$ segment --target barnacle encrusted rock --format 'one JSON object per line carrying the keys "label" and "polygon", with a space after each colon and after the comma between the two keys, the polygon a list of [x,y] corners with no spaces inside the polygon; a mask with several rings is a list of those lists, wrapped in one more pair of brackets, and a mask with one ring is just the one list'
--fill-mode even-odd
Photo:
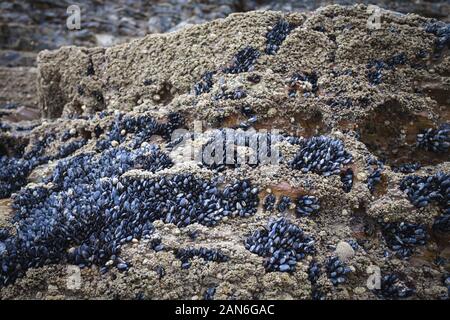
{"label": "barnacle encrusted rock", "polygon": [[[449,267],[448,233],[449,169],[448,137],[450,76],[450,58],[445,25],[422,17],[382,11],[381,28],[370,28],[367,23],[370,14],[364,4],[350,7],[328,6],[311,13],[287,13],[262,11],[239,14],[172,33],[149,36],[109,48],[66,47],[38,54],[39,98],[44,119],[29,125],[2,123],[0,134],[0,163],[5,170],[0,175],[1,199],[0,209],[0,298],[146,298],[291,299],[446,298],[444,276]],[[227,133],[229,128],[258,142],[254,145],[239,145],[239,135],[233,137],[233,145],[248,157],[256,156],[254,163],[212,164],[191,156],[191,150],[205,150]],[[278,150],[281,156],[276,163],[262,161],[257,152],[263,130],[271,131],[264,142]],[[366,289],[368,267],[379,266],[383,274],[381,290]],[[68,272],[74,268],[82,281],[77,287],[68,286]],[[223,143],[214,155],[223,160],[228,152],[221,155]]]}

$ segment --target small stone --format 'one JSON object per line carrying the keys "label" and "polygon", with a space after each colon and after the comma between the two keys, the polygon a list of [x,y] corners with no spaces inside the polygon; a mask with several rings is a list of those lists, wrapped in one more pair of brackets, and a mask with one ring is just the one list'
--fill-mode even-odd
{"label": "small stone", "polygon": [[348,242],[342,241],[337,244],[335,252],[341,261],[346,262],[353,258],[355,254],[354,250]]}
{"label": "small stone", "polygon": [[366,288],[362,287],[357,287],[353,290],[355,294],[364,294],[366,292]]}
{"label": "small stone", "polygon": [[111,141],[112,148],[113,147],[117,147],[119,144],[119,142],[115,140]]}
{"label": "small stone", "polygon": [[367,174],[363,172],[359,172],[357,175],[357,179],[360,181],[366,181],[367,177]]}
{"label": "small stone", "polygon": [[72,129],[71,128],[69,132],[70,134],[71,135],[75,135],[76,134],[76,130],[77,129],[73,128]]}
{"label": "small stone", "polygon": [[105,266],[109,266],[108,267],[113,265],[114,263],[114,261],[112,260],[108,260],[105,264]]}
{"label": "small stone", "polygon": [[275,108],[270,108],[267,113],[268,116],[271,117],[275,116],[277,113],[277,109]]}
{"label": "small stone", "polygon": [[49,293],[53,293],[53,294],[58,292],[58,287],[54,285],[48,285],[48,291]]}
{"label": "small stone", "polygon": [[120,132],[122,136],[126,135],[126,130],[124,129],[122,130],[120,131],[122,132]]}

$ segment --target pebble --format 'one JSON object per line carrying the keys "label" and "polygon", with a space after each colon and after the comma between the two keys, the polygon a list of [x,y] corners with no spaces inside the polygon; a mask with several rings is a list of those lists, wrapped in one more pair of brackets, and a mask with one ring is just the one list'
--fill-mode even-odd
{"label": "pebble", "polygon": [[335,253],[339,258],[342,262],[347,262],[352,258],[354,257],[355,253],[354,249],[352,247],[348,242],[344,241],[340,241],[337,245],[336,248]]}
{"label": "pebble", "polygon": [[113,265],[114,263],[114,261],[113,260],[109,260],[105,263],[106,264],[104,265],[108,267]]}
{"label": "pebble", "polygon": [[359,172],[356,176],[359,181],[366,181],[367,179],[367,174],[363,172]]}

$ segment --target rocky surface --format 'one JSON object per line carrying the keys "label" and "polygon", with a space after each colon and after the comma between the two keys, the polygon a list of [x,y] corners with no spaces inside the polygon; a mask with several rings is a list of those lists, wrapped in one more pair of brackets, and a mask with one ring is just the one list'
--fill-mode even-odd
{"label": "rocky surface", "polygon": [[[25,122],[1,122],[0,143],[3,169],[0,186],[7,199],[0,202],[0,223],[10,234],[0,239],[2,298],[87,298],[164,299],[168,298],[279,299],[448,299],[449,245],[448,227],[449,173],[449,82],[448,25],[419,16],[383,11],[381,29],[369,30],[367,6],[360,5],[351,7],[328,6],[311,13],[255,12],[234,14],[222,19],[161,35],[152,35],[107,48],[66,47],[39,53],[37,71],[39,102],[44,119]],[[281,130],[269,140],[280,149],[283,160],[275,165],[263,163],[212,166],[196,159],[182,157],[190,147],[204,147],[225,128]],[[203,131],[194,135],[195,139],[169,140],[175,129],[194,130],[201,120]],[[188,195],[176,177],[186,174],[199,183]],[[373,289],[365,284],[375,267],[381,270],[381,287]],[[144,230],[134,227],[151,222],[152,227]],[[161,187],[174,178],[175,187]],[[80,282],[73,285],[73,269]],[[277,202],[266,205],[268,195]],[[254,149],[243,146],[250,156]],[[21,179],[11,179],[11,171]]]}
{"label": "rocky surface", "polygon": [[[225,17],[232,13],[254,10],[275,10],[287,12],[300,12],[313,10],[325,5],[335,3],[348,5],[355,1],[343,0],[299,1],[285,0],[281,1],[261,0],[248,1],[232,0],[211,1],[199,0],[192,1],[176,0],[164,1],[152,0],[130,1],[126,0],[114,1],[84,1],[80,4],[81,30],[69,30],[66,26],[66,21],[69,15],[67,8],[74,3],[70,1],[39,0],[35,1],[19,0],[21,1],[3,1],[0,6],[0,66],[2,70],[0,77],[1,83],[14,83],[14,88],[21,88],[20,92],[16,90],[0,92],[0,104],[4,104],[37,108],[37,101],[23,95],[30,86],[35,90],[36,77],[35,76],[36,56],[39,51],[46,49],[56,49],[65,45],[110,47],[115,44],[127,42],[148,34],[171,32],[193,25]],[[383,8],[405,13],[416,13],[426,17],[435,18],[445,21],[449,19],[450,6],[447,1],[400,1],[373,0],[364,2],[377,5]],[[15,118],[20,119],[20,110]],[[20,72],[20,80],[15,77]]]}

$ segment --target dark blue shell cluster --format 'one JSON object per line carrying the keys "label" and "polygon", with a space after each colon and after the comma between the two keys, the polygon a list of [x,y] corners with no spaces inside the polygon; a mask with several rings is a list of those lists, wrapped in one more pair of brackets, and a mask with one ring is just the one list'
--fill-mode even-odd
{"label": "dark blue shell cluster", "polygon": [[215,95],[214,95],[213,99],[216,100],[238,100],[246,97],[247,95],[246,91],[242,89],[238,88],[238,89],[228,91],[224,90],[223,90]]}
{"label": "dark blue shell cluster", "polygon": [[415,290],[409,287],[402,281],[400,279],[398,275],[394,273],[391,273],[386,275],[382,276],[381,281],[381,288],[374,290],[377,295],[383,298],[392,299],[397,299],[406,298],[414,294]]}
{"label": "dark blue shell cluster", "polygon": [[296,212],[297,216],[302,217],[309,216],[313,214],[318,212],[320,208],[320,204],[318,199],[316,197],[312,196],[304,195],[306,196],[301,196],[297,198],[296,205]]}
{"label": "dark blue shell cluster", "polygon": [[394,172],[398,172],[406,174],[412,173],[419,170],[422,166],[419,162],[407,162],[409,163],[404,163],[400,165],[396,166],[392,166],[394,167],[392,168]]}
{"label": "dark blue shell cluster", "polygon": [[203,295],[203,299],[206,300],[214,300],[214,297],[216,292],[216,288],[214,287],[210,287],[206,289]]}
{"label": "dark blue shell cluster", "polygon": [[234,57],[230,66],[223,69],[224,73],[236,74],[251,71],[253,67],[260,55],[260,52],[256,49],[252,47],[248,46],[238,51]]}
{"label": "dark blue shell cluster", "polygon": [[433,229],[442,232],[450,232],[450,213],[445,213],[447,214],[443,214],[437,217],[436,218],[433,224]]}
{"label": "dark blue shell cluster", "polygon": [[384,163],[381,161],[374,158],[370,158],[368,161],[367,165],[369,174],[367,180],[367,185],[370,192],[372,193],[374,192],[376,187],[381,181],[382,177],[382,173],[384,169]]}
{"label": "dark blue shell cluster", "polygon": [[328,259],[326,263],[326,267],[327,275],[330,280],[334,286],[336,286],[340,284],[345,283],[346,279],[346,275],[351,272],[351,269],[347,266],[337,257],[333,256]]}
{"label": "dark blue shell cluster", "polygon": [[414,248],[417,246],[425,245],[428,239],[428,235],[425,226],[423,225],[405,222],[400,222],[398,223],[386,223],[382,225],[382,233],[384,237],[389,248],[395,252],[397,256],[403,259],[407,259],[414,252]]}
{"label": "dark blue shell cluster", "polygon": [[271,29],[266,35],[266,48],[265,50],[266,54],[273,55],[278,51],[282,43],[286,38],[294,27],[284,20],[279,20]]}
{"label": "dark blue shell cluster", "polygon": [[199,95],[210,91],[213,85],[213,76],[215,72],[207,71],[202,76],[201,80],[194,85],[194,89],[195,95]]}
{"label": "dark blue shell cluster", "polygon": [[370,83],[374,85],[378,85],[382,82],[383,70],[394,70],[397,65],[403,65],[407,62],[407,58],[405,53],[399,53],[386,60],[373,60],[368,63],[366,67],[367,69],[367,77]]}
{"label": "dark blue shell cluster", "polygon": [[343,185],[342,187],[344,191],[344,192],[349,193],[351,190],[353,186],[353,178],[354,174],[352,169],[351,168],[347,168],[345,171],[341,172],[340,177],[341,175],[341,181]]}
{"label": "dark blue shell cluster", "polygon": [[14,156],[0,155],[0,166],[3,170],[0,170],[0,198],[6,198],[11,196],[11,194],[17,191],[27,183],[27,179],[32,170],[38,166],[47,163],[51,160],[56,160],[66,157],[82,147],[87,143],[87,139],[81,139],[69,142],[60,146],[55,154],[51,155],[46,154],[47,148],[57,139],[56,134],[51,133],[44,136],[44,137],[33,142],[28,147],[29,151],[24,152],[25,147],[16,146],[16,149],[20,149]]}
{"label": "dark blue shell cluster", "polygon": [[264,198],[263,206],[264,210],[269,211],[273,211],[275,207],[276,197],[276,196],[271,193]]}
{"label": "dark blue shell cluster", "polygon": [[[99,139],[97,142],[97,150],[100,151],[105,150],[111,147],[111,143],[115,141],[120,144],[124,142],[127,138],[127,134],[133,134],[133,138],[130,147],[133,148],[139,147],[142,143],[148,140],[152,135],[159,135],[165,138],[169,138],[173,130],[182,126],[184,122],[184,118],[178,113],[169,113],[167,117],[167,123],[162,123],[158,122],[152,117],[148,115],[141,115],[136,117],[130,116],[121,113],[116,115],[107,133],[105,138]],[[125,135],[121,134],[125,131]]]}
{"label": "dark blue shell cluster", "polygon": [[447,274],[443,276],[443,280],[442,281],[445,287],[446,286],[447,288],[447,298],[449,298],[450,296],[450,276],[447,272]]}
{"label": "dark blue shell cluster", "polygon": [[[275,154],[272,155],[272,144],[284,138],[279,135],[269,134],[254,132],[246,132],[242,130],[228,130],[221,129],[213,132],[211,137],[202,147],[202,158],[201,166],[204,166],[211,170],[218,171],[222,171],[228,168],[234,168],[242,166],[244,164],[255,167],[261,164],[273,163],[274,162],[280,163],[282,159]],[[254,151],[254,157],[245,156],[237,151],[238,146],[249,148]]]}
{"label": "dark blue shell cluster", "polygon": [[308,279],[311,283],[312,288],[311,291],[311,299],[314,300],[322,300],[324,297],[319,285],[318,286],[317,282],[319,278],[322,273],[322,267],[316,260],[312,260],[309,264],[307,274],[308,272]]}
{"label": "dark blue shell cluster", "polygon": [[206,261],[225,262],[229,260],[229,257],[220,251],[220,250],[201,247],[202,248],[192,248],[180,249],[176,251],[175,256],[178,259],[182,262],[181,268],[188,269],[191,265],[189,260],[195,257],[199,257]]}
{"label": "dark blue shell cluster", "polygon": [[281,196],[280,200],[278,201],[277,208],[278,212],[283,213],[288,209],[292,202],[290,198],[291,197],[285,196]]}
{"label": "dark blue shell cluster", "polygon": [[[16,236],[7,238],[2,244],[5,248],[0,260],[2,271],[0,280],[2,284],[8,284],[31,267],[38,267],[46,264],[67,261],[83,267],[93,264],[103,265],[110,259],[121,270],[126,270],[128,266],[119,256],[121,247],[134,238],[138,239],[150,235],[153,230],[152,222],[158,219],[182,227],[195,222],[210,226],[216,225],[224,216],[249,216],[255,212],[258,202],[257,196],[251,193],[252,188],[247,181],[239,181],[226,187],[221,192],[215,182],[202,180],[190,175],[176,175],[170,178],[148,179],[123,178],[119,176],[133,167],[143,153],[154,152],[153,159],[160,160],[162,153],[158,149],[151,145],[143,150],[130,151],[124,148],[113,148],[104,152],[98,157],[94,154],[82,155],[60,162],[49,180],[53,183],[53,187],[47,188],[24,189],[14,198],[15,220],[18,226]],[[158,163],[153,170],[162,168]]]}
{"label": "dark blue shell cluster", "polygon": [[434,34],[436,37],[435,43],[436,47],[438,50],[442,50],[446,47],[450,47],[450,24],[447,24],[441,21],[429,24],[426,28],[426,32]]}
{"label": "dark blue shell cluster", "polygon": [[416,145],[420,148],[429,151],[437,153],[445,153],[449,151],[450,145],[450,123],[446,123],[435,129],[430,128],[417,135],[416,140]]}
{"label": "dark blue shell cluster", "polygon": [[352,160],[352,155],[346,151],[343,143],[341,140],[335,139],[325,136],[315,136],[300,142],[299,150],[292,161],[290,166],[294,169],[300,170],[305,173],[312,172],[320,175],[327,176],[340,173],[342,166],[351,162]]}
{"label": "dark blue shell cluster", "polygon": [[249,251],[265,258],[264,263],[264,268],[268,271],[290,272],[294,271],[298,260],[303,259],[306,255],[314,253],[314,240],[309,236],[304,233],[302,229],[285,218],[280,218],[270,222],[267,227],[256,231],[245,240],[245,248]]}
{"label": "dark blue shell cluster", "polygon": [[429,176],[419,176],[413,175],[405,177],[400,184],[400,189],[407,194],[408,198],[412,204],[418,208],[424,207],[433,202],[434,202],[441,207],[445,214],[450,214],[450,174],[442,172],[437,172],[436,174]]}
{"label": "dark blue shell cluster", "polygon": [[321,266],[316,260],[312,260],[309,265],[308,270],[308,279],[312,284],[316,284],[321,274],[322,270],[321,271]]}
{"label": "dark blue shell cluster", "polygon": [[293,74],[290,80],[289,85],[290,88],[288,93],[289,97],[295,97],[297,94],[297,86],[298,82],[307,82],[311,84],[311,88],[304,93],[305,96],[310,96],[310,93],[314,93],[317,92],[318,88],[318,77],[317,73],[313,71],[314,72],[308,72],[302,73],[298,72]]}
{"label": "dark blue shell cluster", "polygon": [[[217,180],[207,181],[190,174],[181,174],[157,178],[146,178],[122,175],[133,168],[153,172],[172,167],[172,160],[155,145],[139,143],[154,134],[166,136],[182,122],[177,114],[171,114],[166,123],[158,123],[152,118],[141,116],[136,118],[117,116],[101,147],[102,153],[90,152],[60,160],[49,177],[44,178],[42,185],[21,189],[13,198],[14,221],[17,232],[13,235],[7,230],[2,230],[0,244],[0,285],[7,285],[24,274],[27,269],[54,263],[67,262],[83,267],[95,264],[101,267],[100,272],[106,272],[110,266],[115,266],[122,272],[130,266],[120,256],[121,247],[132,240],[150,236],[154,229],[152,222],[157,220],[183,227],[195,222],[208,226],[215,226],[223,217],[236,216],[246,217],[255,213],[258,205],[258,189],[253,187],[248,180],[242,180],[222,186]],[[185,255],[195,254],[205,258],[222,259],[222,255],[203,249],[198,251],[186,251]],[[112,147],[110,141],[123,142],[123,129],[134,133],[133,138],[127,147],[122,146]],[[152,241],[152,248],[157,252],[164,248],[160,241]]]}

